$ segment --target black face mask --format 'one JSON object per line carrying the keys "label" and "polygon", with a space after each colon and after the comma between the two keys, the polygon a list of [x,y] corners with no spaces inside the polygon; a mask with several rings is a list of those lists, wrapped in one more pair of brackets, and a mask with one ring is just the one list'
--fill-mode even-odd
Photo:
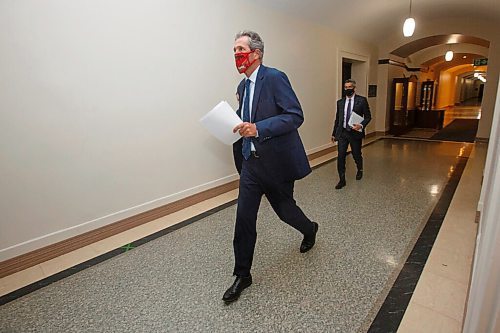
{"label": "black face mask", "polygon": [[350,97],[351,96],[353,95],[354,91],[354,89],[350,88],[349,89],[345,89],[345,91],[346,95]]}

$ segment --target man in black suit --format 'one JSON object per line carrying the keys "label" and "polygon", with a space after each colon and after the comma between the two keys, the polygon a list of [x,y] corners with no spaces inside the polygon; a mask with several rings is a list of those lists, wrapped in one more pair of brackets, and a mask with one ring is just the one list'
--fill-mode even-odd
{"label": "man in black suit", "polygon": [[252,284],[252,278],[250,273],[256,240],[256,225],[257,215],[262,196],[265,195],[279,218],[300,232],[304,236],[300,248],[301,253],[309,251],[315,243],[318,224],[309,220],[297,205],[293,197],[294,182],[308,175],[311,170],[304,148],[297,129],[304,122],[303,113],[299,102],[286,75],[279,70],[262,65],[264,45],[259,35],[251,31],[242,31],[236,35],[233,49],[237,70],[246,77],[238,85],[239,108],[237,112],[244,122],[233,129],[243,137],[233,145],[233,153],[236,167],[240,175],[240,182],[235,229],[233,243],[235,262],[233,273],[236,277],[235,281],[222,297],[226,304],[237,300],[243,290]]}
{"label": "man in black suit", "polygon": [[[361,150],[362,144],[362,140],[365,136],[365,128],[371,120],[371,115],[369,105],[366,98],[355,94],[356,81],[349,79],[344,82],[345,97],[337,101],[337,110],[336,117],[332,134],[332,142],[338,141],[338,153],[337,166],[339,177],[339,181],[335,188],[340,189],[346,186],[345,171],[346,157],[348,146],[351,145],[351,151],[357,167],[356,179],[359,180],[363,177],[363,160]],[[364,118],[361,122],[349,125],[349,120],[353,112]]]}

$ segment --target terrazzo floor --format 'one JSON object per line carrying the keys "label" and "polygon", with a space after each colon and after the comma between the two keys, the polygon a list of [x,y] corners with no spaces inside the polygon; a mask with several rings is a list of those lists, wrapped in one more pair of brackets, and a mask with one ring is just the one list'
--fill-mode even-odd
{"label": "terrazzo floor", "polygon": [[361,332],[375,315],[438,199],[447,180],[465,146],[461,143],[413,141],[388,139],[376,142],[364,148],[365,176],[361,181],[354,180],[355,168],[352,158],[348,158],[347,187],[339,191],[334,189],[337,179],[335,160],[318,167],[311,175],[296,183],[296,200],[310,218],[320,224],[316,247],[305,255],[298,252],[302,236],[280,221],[264,198],[259,214],[257,243],[253,270],[254,284],[244,292],[237,302],[227,306],[221,301],[222,293],[232,282],[232,238],[236,206],[231,206],[175,231],[6,304],[0,308],[0,332],[309,332]]}

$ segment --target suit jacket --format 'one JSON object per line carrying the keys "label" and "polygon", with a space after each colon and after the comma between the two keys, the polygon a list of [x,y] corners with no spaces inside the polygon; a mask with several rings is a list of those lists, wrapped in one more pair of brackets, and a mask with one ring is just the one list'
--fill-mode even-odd
{"label": "suit jacket", "polygon": [[[368,124],[371,120],[371,114],[368,102],[366,98],[362,96],[355,94],[354,99],[354,103],[352,106],[352,111],[365,118],[360,124],[364,126],[361,132],[353,130],[351,131],[354,136],[360,139],[365,138],[365,129]],[[336,117],[333,129],[332,136],[338,138],[345,129],[343,126],[345,105],[346,101],[346,97],[345,97],[337,101],[337,108]]]}
{"label": "suit jacket", "polygon": [[[251,114],[251,122],[256,124],[259,137],[251,138],[261,162],[273,176],[286,181],[292,181],[305,177],[311,170],[303,145],[297,130],[304,120],[303,113],[299,102],[285,73],[278,70],[261,65],[259,69],[255,83]],[[242,160],[242,138],[233,145],[234,159],[237,170],[241,174]],[[241,118],[242,103],[245,86],[245,79],[240,82],[236,92],[241,96],[237,113]]]}

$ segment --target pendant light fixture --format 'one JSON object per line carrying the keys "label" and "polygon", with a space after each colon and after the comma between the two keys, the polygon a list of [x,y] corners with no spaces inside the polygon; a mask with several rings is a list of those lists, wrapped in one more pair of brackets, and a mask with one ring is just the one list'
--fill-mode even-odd
{"label": "pendant light fixture", "polygon": [[450,61],[453,59],[454,54],[452,50],[451,44],[449,44],[450,46],[448,50],[445,54],[445,61],[449,62]]}
{"label": "pendant light fixture", "polygon": [[413,35],[415,28],[415,21],[411,16],[411,10],[412,0],[410,0],[410,6],[409,15],[407,19],[405,21],[403,27],[403,33],[405,37],[410,37]]}
{"label": "pendant light fixture", "polygon": [[450,61],[452,60],[454,55],[453,51],[449,50],[450,51],[447,51],[445,55],[445,59],[446,61]]}

